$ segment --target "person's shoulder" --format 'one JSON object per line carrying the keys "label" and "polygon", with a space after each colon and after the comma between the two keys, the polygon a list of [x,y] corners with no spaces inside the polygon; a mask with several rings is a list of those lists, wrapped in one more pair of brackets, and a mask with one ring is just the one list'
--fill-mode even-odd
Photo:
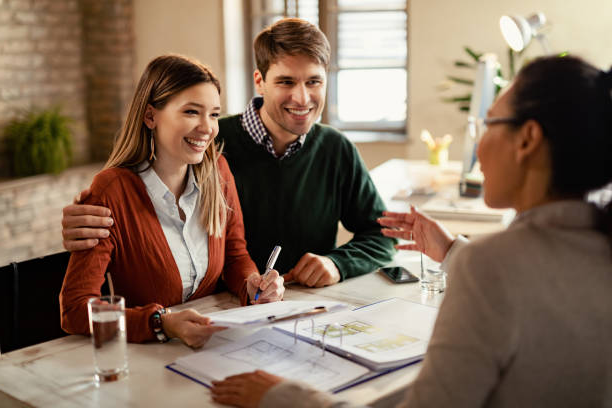
{"label": "person's shoulder", "polygon": [[346,135],[339,130],[329,125],[315,123],[310,133],[313,137],[313,142],[320,147],[324,148],[325,151],[338,153],[341,152],[347,157],[351,157],[357,155],[357,151],[356,147],[346,136]]}
{"label": "person's shoulder", "polygon": [[231,174],[231,169],[230,171],[229,165],[226,158],[225,158],[223,154],[219,154],[217,161],[217,165],[220,173],[223,177],[224,176],[228,174]]}
{"label": "person's shoulder", "polygon": [[314,134],[318,136],[327,140],[334,140],[338,142],[351,144],[348,138],[338,129],[332,126],[324,124],[319,123],[315,123],[312,130]]}
{"label": "person's shoulder", "polygon": [[217,137],[224,145],[224,150],[230,149],[237,144],[241,137],[244,131],[241,121],[241,114],[237,114],[235,115],[225,116],[219,120],[219,132]]}
{"label": "person's shoulder", "polygon": [[501,275],[505,274],[507,270],[516,269],[516,263],[522,259],[520,252],[532,239],[530,232],[523,228],[513,228],[489,234],[485,236],[473,239],[470,243],[459,249],[458,253],[454,256],[453,263],[464,266],[460,269],[465,269],[469,271],[468,273],[481,273],[491,277],[498,271]]}
{"label": "person's shoulder", "polygon": [[[218,122],[219,124],[220,129],[225,129],[233,127],[240,125],[240,121],[242,114],[233,114],[235,115],[230,115],[220,118]],[[221,132],[220,131],[220,136],[223,136]]]}
{"label": "person's shoulder", "polygon": [[94,178],[91,187],[92,194],[97,195],[102,195],[111,193],[125,188],[126,183],[131,184],[135,183],[138,179],[138,177],[132,170],[125,168],[114,167],[105,169],[98,173]]}
{"label": "person's shoulder", "polygon": [[227,115],[222,117],[219,119],[219,123],[224,123],[224,124],[233,122],[239,120],[242,115],[243,114],[230,114],[232,115]]}

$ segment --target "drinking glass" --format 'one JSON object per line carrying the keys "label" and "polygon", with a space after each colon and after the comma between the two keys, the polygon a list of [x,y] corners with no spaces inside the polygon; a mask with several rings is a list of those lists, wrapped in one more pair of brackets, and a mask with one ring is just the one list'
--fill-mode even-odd
{"label": "drinking glass", "polygon": [[96,382],[114,381],[125,377],[128,373],[125,312],[125,299],[121,296],[101,296],[103,297],[90,298],[88,302],[89,321],[93,350],[95,373],[94,378]]}
{"label": "drinking glass", "polygon": [[444,291],[446,287],[446,273],[440,268],[440,264],[422,253],[421,254],[421,280],[420,284],[423,291],[439,293]]}

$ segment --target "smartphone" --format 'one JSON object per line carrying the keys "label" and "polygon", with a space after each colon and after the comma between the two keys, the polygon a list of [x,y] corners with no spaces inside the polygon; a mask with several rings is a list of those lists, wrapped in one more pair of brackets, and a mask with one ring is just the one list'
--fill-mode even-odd
{"label": "smartphone", "polygon": [[381,268],[382,273],[393,281],[397,283],[401,283],[418,282],[419,278],[403,267],[389,267]]}

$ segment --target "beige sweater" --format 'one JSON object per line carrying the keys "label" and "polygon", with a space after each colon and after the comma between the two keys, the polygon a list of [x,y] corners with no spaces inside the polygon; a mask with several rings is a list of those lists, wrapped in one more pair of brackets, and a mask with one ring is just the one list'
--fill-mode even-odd
{"label": "beige sweater", "polygon": [[[519,215],[507,230],[469,244],[454,254],[448,263],[449,283],[420,374],[407,392],[401,407],[612,407],[612,253],[609,239],[595,229],[597,212],[591,205],[578,201],[564,201],[541,206]],[[327,394],[314,391],[303,384],[289,382],[276,386],[265,395],[260,407],[299,407],[350,406]]]}

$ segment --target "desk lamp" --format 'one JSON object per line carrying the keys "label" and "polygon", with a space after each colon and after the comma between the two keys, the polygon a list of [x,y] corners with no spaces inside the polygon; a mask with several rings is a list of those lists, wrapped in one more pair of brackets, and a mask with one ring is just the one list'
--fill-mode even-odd
{"label": "desk lamp", "polygon": [[540,12],[532,15],[526,18],[521,16],[509,16],[505,15],[500,18],[500,27],[502,34],[506,42],[511,49],[517,52],[523,51],[534,37],[539,41],[546,54],[549,54],[551,51],[546,38],[542,31],[546,26],[547,21],[545,15]]}

